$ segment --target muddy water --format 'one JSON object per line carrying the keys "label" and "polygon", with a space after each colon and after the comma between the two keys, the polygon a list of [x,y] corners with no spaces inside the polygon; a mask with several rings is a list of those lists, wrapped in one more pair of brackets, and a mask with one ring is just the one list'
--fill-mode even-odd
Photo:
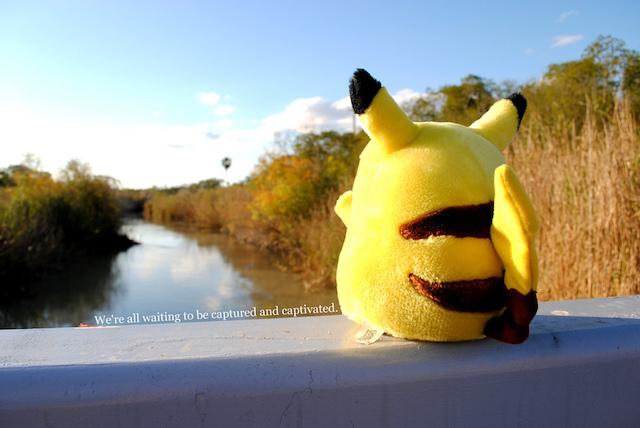
{"label": "muddy water", "polygon": [[33,294],[0,309],[0,328],[61,327],[83,325],[126,325],[150,323],[168,323],[202,321],[254,317],[265,318],[270,315],[282,317],[293,316],[296,311],[310,315],[323,310],[338,312],[338,305],[335,290],[312,294],[305,291],[300,278],[283,270],[277,258],[225,235],[196,230],[184,225],[161,226],[138,219],[129,219],[123,227],[123,231],[140,244],[116,255],[96,257],[65,265],[64,270],[43,280],[32,286]]}

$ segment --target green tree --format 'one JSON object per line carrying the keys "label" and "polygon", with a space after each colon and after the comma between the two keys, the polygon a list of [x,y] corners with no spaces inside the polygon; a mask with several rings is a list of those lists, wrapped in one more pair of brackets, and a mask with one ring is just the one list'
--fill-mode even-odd
{"label": "green tree", "polygon": [[341,134],[334,131],[327,131],[318,134],[314,133],[308,133],[299,135],[292,141],[292,148],[293,154],[303,159],[309,160],[320,167],[323,172],[323,177],[329,181],[333,185],[337,183],[341,178],[350,174],[355,174],[359,155],[363,148],[362,139],[351,133],[347,133]]}
{"label": "green tree", "polygon": [[630,57],[633,53],[625,48],[625,42],[610,36],[604,36],[600,35],[595,42],[588,46],[582,56],[582,60],[593,61],[597,72],[595,76],[595,84],[596,88],[602,91],[602,98],[605,103],[609,97],[618,92],[622,87],[621,83]]}
{"label": "green tree", "polygon": [[205,189],[214,189],[219,188],[223,184],[223,180],[221,179],[215,178],[212,178],[208,179],[202,180],[197,183],[190,185],[189,188],[190,190]]}
{"label": "green tree", "polygon": [[0,169],[0,187],[12,187],[16,185],[16,183],[14,179],[12,174],[6,169],[2,169],[1,171]]}
{"label": "green tree", "polygon": [[65,239],[69,245],[77,245],[81,247],[90,246],[102,240],[109,239],[116,235],[120,226],[119,209],[115,192],[114,180],[109,177],[97,176],[93,175],[90,165],[76,160],[71,160],[60,173],[61,192],[62,202],[58,207],[57,221],[61,229],[65,231]]}
{"label": "green tree", "polygon": [[545,125],[555,128],[557,133],[562,133],[574,128],[578,133],[584,122],[587,112],[597,115],[603,122],[610,118],[617,103],[623,96],[630,100],[637,110],[640,99],[640,57],[636,51],[626,49],[624,41],[608,36],[599,36],[597,40],[586,48],[579,60],[550,65],[543,78],[538,81],[529,83],[522,88],[531,106],[530,111]]}
{"label": "green tree", "polygon": [[439,120],[441,106],[444,102],[444,97],[442,93],[435,93],[428,88],[426,89],[426,95],[422,96],[412,103],[404,107],[407,112],[410,119],[415,122],[422,122],[435,121]]}
{"label": "green tree", "polygon": [[630,51],[623,71],[622,82],[622,90],[633,111],[636,115],[640,115],[640,54],[636,51]]}
{"label": "green tree", "polygon": [[454,122],[469,125],[485,113],[495,101],[494,94],[496,90],[496,85],[492,80],[483,78],[476,75],[471,74],[461,80],[461,85],[447,85],[441,88],[440,92],[446,96],[446,100],[440,115],[441,120]]}

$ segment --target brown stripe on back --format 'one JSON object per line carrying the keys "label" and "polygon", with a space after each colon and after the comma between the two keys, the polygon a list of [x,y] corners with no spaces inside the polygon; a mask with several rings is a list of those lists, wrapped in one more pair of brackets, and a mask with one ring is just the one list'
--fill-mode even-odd
{"label": "brown stripe on back", "polygon": [[505,287],[503,277],[494,277],[485,279],[439,283],[433,283],[423,279],[417,275],[409,274],[409,278],[414,288],[420,293],[425,295],[446,309],[462,312],[490,312],[501,309],[505,306]]}
{"label": "brown stripe on back", "polygon": [[488,202],[483,204],[443,208],[427,214],[400,227],[400,233],[404,238],[413,240],[426,239],[431,236],[437,236],[448,235],[461,238],[463,237],[490,238],[490,228],[493,216],[493,202]]}

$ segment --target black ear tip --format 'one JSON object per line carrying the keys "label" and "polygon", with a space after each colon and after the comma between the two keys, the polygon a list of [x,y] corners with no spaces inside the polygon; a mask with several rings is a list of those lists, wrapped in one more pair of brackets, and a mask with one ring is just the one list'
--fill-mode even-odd
{"label": "black ear tip", "polygon": [[381,87],[380,82],[375,79],[365,70],[358,68],[350,80],[350,93],[352,105],[355,113],[358,114],[363,114],[366,110]]}
{"label": "black ear tip", "polygon": [[512,102],[517,109],[519,119],[519,123],[521,122],[527,107],[527,101],[525,97],[520,92],[516,92],[505,98]]}
{"label": "black ear tip", "polygon": [[375,80],[365,69],[359,68],[354,72],[353,78],[352,76],[351,81],[360,81],[371,80]]}

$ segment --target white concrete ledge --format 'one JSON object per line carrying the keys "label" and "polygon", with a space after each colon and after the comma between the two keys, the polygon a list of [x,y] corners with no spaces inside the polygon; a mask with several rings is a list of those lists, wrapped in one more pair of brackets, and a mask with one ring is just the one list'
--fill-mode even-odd
{"label": "white concrete ledge", "polygon": [[640,422],[640,296],[543,303],[532,325],[532,336],[522,345],[505,345],[489,339],[474,342],[451,344],[412,342],[385,337],[369,347],[351,341],[358,326],[341,316],[129,326],[110,328],[73,328],[0,331],[0,426],[154,427],[175,426],[257,427],[298,426],[330,427],[459,426],[488,427],[637,427]]}

